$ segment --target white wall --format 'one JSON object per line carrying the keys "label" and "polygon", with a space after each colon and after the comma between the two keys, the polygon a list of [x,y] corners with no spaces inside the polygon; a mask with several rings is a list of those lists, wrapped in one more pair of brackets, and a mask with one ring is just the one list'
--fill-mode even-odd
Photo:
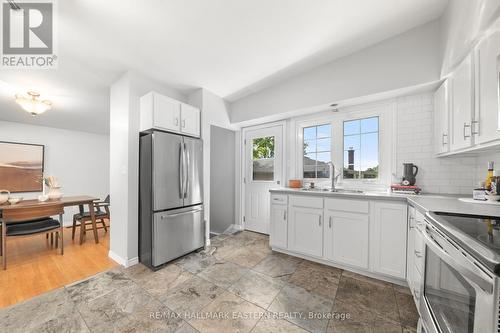
{"label": "white wall", "polygon": [[[89,195],[104,199],[109,192],[109,136],[105,135],[40,126],[12,122],[0,121],[0,141],[6,141],[39,144],[45,145],[44,176],[56,176],[62,187],[62,191],[65,196],[80,195]],[[72,207],[65,208],[64,223],[71,223],[73,214],[77,213],[78,208]],[[15,196],[21,196],[26,199],[36,199],[40,193],[16,193]]]}
{"label": "white wall", "polygon": [[[228,129],[233,129],[230,123],[227,105],[223,99],[216,95],[205,89],[199,89],[188,96],[188,103],[201,109],[201,116],[202,122],[201,131],[203,143],[203,152],[204,166],[203,171],[204,201],[204,205],[206,225],[206,237],[208,245],[209,243],[210,221],[210,167],[211,155],[210,151],[211,143],[211,127],[212,125]],[[239,203],[239,197],[235,199]]]}
{"label": "white wall", "polygon": [[386,40],[378,44],[291,78],[287,81],[240,99],[231,104],[231,122],[235,123],[289,111],[387,91],[426,83],[439,79],[441,66],[439,24],[436,20],[392,38]]}
{"label": "white wall", "polygon": [[184,102],[187,98],[181,93],[164,85],[133,72],[128,72],[111,86],[110,97],[110,189],[113,209],[110,214],[113,222],[110,238],[110,256],[122,265],[128,265],[136,263],[138,259],[138,179],[139,157],[139,113],[140,97],[152,90]]}

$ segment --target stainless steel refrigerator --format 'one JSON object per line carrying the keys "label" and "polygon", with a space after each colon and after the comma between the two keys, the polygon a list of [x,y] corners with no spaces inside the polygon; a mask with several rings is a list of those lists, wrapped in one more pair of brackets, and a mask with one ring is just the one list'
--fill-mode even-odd
{"label": "stainless steel refrigerator", "polygon": [[140,134],[139,196],[139,261],[154,269],[174,259],[204,246],[205,240],[205,229],[203,208],[202,163],[203,152],[201,139],[194,138],[160,131],[151,131]]}

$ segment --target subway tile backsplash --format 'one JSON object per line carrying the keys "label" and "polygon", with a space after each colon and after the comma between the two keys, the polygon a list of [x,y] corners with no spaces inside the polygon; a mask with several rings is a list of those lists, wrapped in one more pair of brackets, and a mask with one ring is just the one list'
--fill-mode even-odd
{"label": "subway tile backsplash", "polygon": [[427,193],[434,193],[471,194],[474,187],[486,177],[487,161],[495,161],[496,166],[500,169],[500,153],[485,152],[475,156],[464,155],[436,158],[434,152],[434,137],[433,93],[401,97],[396,100],[397,108],[397,145],[396,149],[397,173],[398,178],[402,176],[402,163],[409,162],[416,164],[419,168],[419,172],[417,176],[417,184]]}

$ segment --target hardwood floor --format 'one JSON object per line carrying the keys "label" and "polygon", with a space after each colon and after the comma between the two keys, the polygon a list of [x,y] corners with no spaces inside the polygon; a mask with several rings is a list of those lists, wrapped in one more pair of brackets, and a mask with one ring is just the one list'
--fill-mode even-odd
{"label": "hardwood floor", "polygon": [[99,234],[99,243],[95,244],[92,233],[87,231],[86,240],[82,245],[78,245],[78,229],[74,242],[71,238],[71,228],[64,228],[64,255],[60,255],[58,251],[46,238],[44,234],[27,237],[13,237],[7,238],[7,271],[0,270],[0,309],[46,292],[80,280],[111,268],[119,265],[108,257],[109,247],[109,230],[106,234],[103,229],[98,230]]}

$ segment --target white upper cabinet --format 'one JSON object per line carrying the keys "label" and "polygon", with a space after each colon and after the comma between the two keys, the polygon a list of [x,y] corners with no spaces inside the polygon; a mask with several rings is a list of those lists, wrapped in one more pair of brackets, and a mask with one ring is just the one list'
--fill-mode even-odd
{"label": "white upper cabinet", "polygon": [[182,103],[181,106],[181,132],[194,136],[200,136],[200,110],[190,105]]}
{"label": "white upper cabinet", "polygon": [[474,136],[476,144],[483,144],[500,139],[500,119],[499,115],[500,111],[499,91],[500,77],[500,31],[497,31],[482,41],[476,48],[476,106],[473,127]]}
{"label": "white upper cabinet", "polygon": [[470,53],[459,66],[450,78],[451,86],[451,94],[450,123],[451,127],[450,136],[450,150],[457,150],[467,148],[472,145],[472,119],[474,106],[473,65],[472,55]]}
{"label": "white upper cabinet", "polygon": [[151,92],[140,98],[140,132],[151,128],[181,133],[198,137],[200,136],[200,110],[194,107],[155,92]]}
{"label": "white upper cabinet", "polygon": [[449,151],[449,103],[448,80],[443,82],[443,83],[435,93],[434,98],[434,119],[435,125],[434,129],[435,141],[435,152],[438,154],[444,153]]}
{"label": "white upper cabinet", "polygon": [[368,269],[369,219],[369,214],[364,214],[325,210],[324,257],[335,262],[349,265],[357,268]]}
{"label": "white upper cabinet", "polygon": [[372,217],[370,223],[370,249],[372,270],[375,272],[395,277],[402,279],[406,278],[407,231],[407,205],[402,203],[381,202],[372,202]]}

